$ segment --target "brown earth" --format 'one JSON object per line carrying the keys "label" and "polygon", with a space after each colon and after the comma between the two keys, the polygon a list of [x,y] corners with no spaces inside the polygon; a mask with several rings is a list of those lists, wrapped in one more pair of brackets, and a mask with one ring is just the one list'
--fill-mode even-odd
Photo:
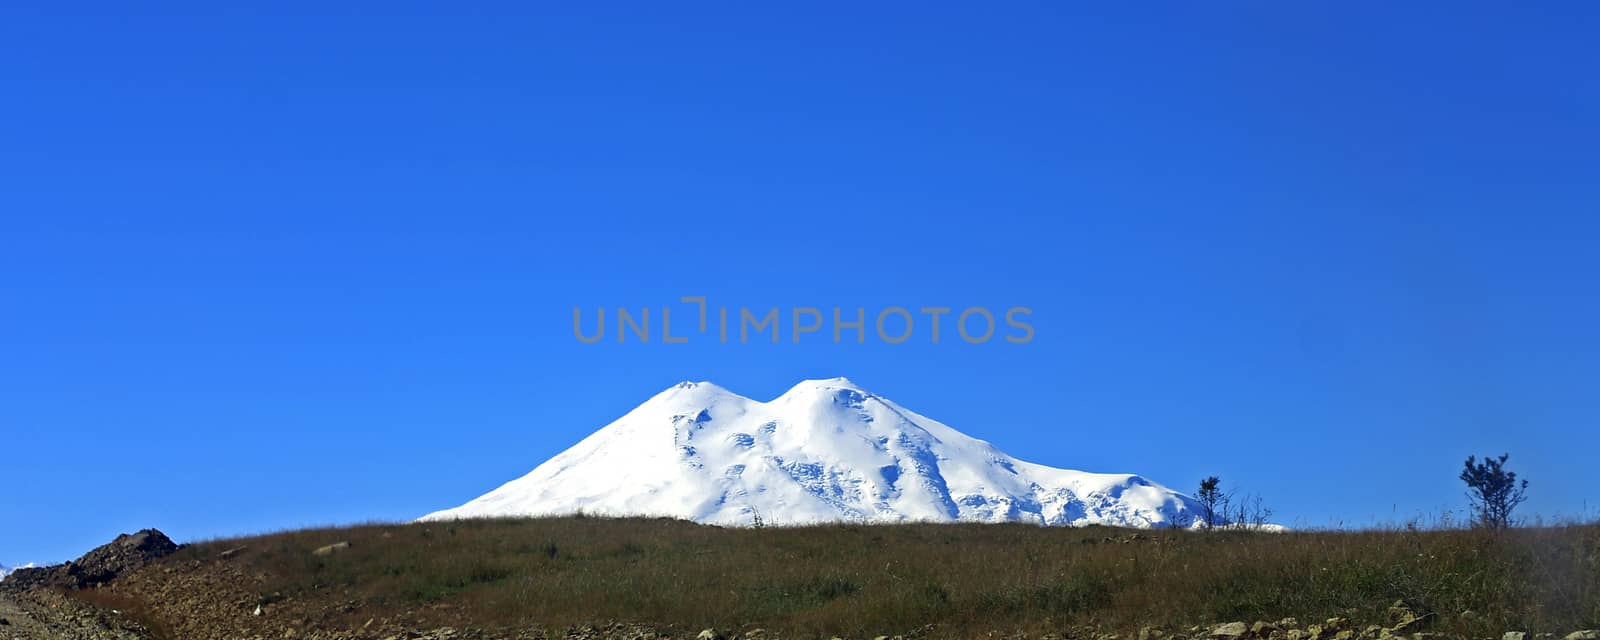
{"label": "brown earth", "polygon": [[102,609],[47,589],[10,592],[0,591],[0,640],[143,640],[151,637],[146,629],[112,610]]}

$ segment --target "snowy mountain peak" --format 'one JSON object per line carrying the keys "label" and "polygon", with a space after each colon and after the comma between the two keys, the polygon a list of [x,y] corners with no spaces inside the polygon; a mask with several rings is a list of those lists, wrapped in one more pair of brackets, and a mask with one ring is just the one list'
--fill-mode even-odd
{"label": "snowy mountain peak", "polygon": [[685,381],[672,386],[657,394],[633,411],[637,412],[652,407],[669,405],[677,407],[686,407],[699,405],[704,408],[722,401],[741,398],[730,391],[710,382],[695,382]]}
{"label": "snowy mountain peak", "polygon": [[1200,511],[1192,499],[1136,475],[1087,473],[1043,466],[1012,458],[989,444],[906,409],[841,378],[803,381],[769,402],[751,400],[709,382],[680,382],[522,476],[457,508],[431,513],[423,519],[584,513],[623,516],[667,516],[727,525],[834,522],[977,521],[1021,521],[1055,525],[1190,526]]}
{"label": "snowy mountain peak", "polygon": [[690,397],[705,396],[733,395],[730,391],[708,381],[683,381],[661,392],[657,397],[672,396],[686,396]]}
{"label": "snowy mountain peak", "polygon": [[772,402],[795,401],[802,399],[812,399],[820,396],[863,397],[871,396],[871,393],[856,385],[845,377],[826,379],[804,380],[792,387],[777,398]]}
{"label": "snowy mountain peak", "polygon": [[847,378],[843,376],[825,379],[809,379],[800,381],[786,393],[791,393],[798,390],[835,389],[844,389],[864,392],[866,391]]}

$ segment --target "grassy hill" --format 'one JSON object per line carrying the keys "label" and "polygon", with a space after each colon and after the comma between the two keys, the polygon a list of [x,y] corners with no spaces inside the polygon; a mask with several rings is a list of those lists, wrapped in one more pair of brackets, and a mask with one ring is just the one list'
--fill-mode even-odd
{"label": "grassy hill", "polygon": [[277,636],[318,630],[381,638],[398,630],[441,627],[524,631],[620,622],[691,636],[708,626],[732,633],[760,627],[771,637],[918,635],[926,637],[970,637],[991,632],[1072,635],[1117,633],[1130,638],[1147,626],[1187,635],[1193,625],[1296,617],[1303,625],[1342,616],[1357,630],[1369,624],[1390,625],[1396,603],[1420,618],[1405,630],[1498,638],[1506,630],[1561,633],[1600,627],[1600,526],[1588,525],[1493,531],[1474,530],[1262,533],[1159,531],[976,524],[725,529],[672,520],[563,518],[382,525],[295,531],[194,544],[101,588],[76,592],[74,596],[120,610],[170,638]]}

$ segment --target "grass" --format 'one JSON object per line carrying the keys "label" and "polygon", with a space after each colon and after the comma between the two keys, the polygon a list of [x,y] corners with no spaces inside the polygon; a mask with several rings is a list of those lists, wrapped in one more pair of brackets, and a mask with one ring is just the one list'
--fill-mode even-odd
{"label": "grass", "polygon": [[[1341,615],[1359,624],[1382,624],[1396,600],[1429,617],[1430,630],[1465,636],[1497,637],[1506,630],[1561,632],[1600,627],[1600,526],[1581,525],[1496,531],[1473,530],[1254,533],[1157,531],[974,524],[725,529],[671,520],[566,518],[527,520],[490,520],[306,530],[195,544],[115,585],[117,597],[164,629],[206,624],[260,603],[312,626],[353,629],[372,619],[427,626],[558,628],[610,621],[639,622],[676,630],[763,628],[788,635],[865,637],[909,632],[932,624],[936,635],[971,637],[989,631],[1055,632],[1086,627],[1128,633],[1146,625],[1176,629],[1217,622],[1295,617],[1307,623]],[[171,594],[204,588],[221,603],[193,602]],[[316,557],[311,549],[348,540],[348,550]],[[218,559],[221,550],[248,547],[230,559]]]}

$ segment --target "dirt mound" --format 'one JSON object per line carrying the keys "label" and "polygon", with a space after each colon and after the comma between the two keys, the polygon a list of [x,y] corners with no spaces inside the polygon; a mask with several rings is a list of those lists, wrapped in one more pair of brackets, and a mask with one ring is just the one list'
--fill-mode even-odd
{"label": "dirt mound", "polygon": [[137,569],[156,559],[177,551],[180,547],[158,529],[145,529],[133,534],[122,534],[110,543],[97,547],[75,561],[47,567],[20,569],[7,576],[0,586],[7,590],[19,591],[40,587],[86,588],[109,582],[120,574]]}

